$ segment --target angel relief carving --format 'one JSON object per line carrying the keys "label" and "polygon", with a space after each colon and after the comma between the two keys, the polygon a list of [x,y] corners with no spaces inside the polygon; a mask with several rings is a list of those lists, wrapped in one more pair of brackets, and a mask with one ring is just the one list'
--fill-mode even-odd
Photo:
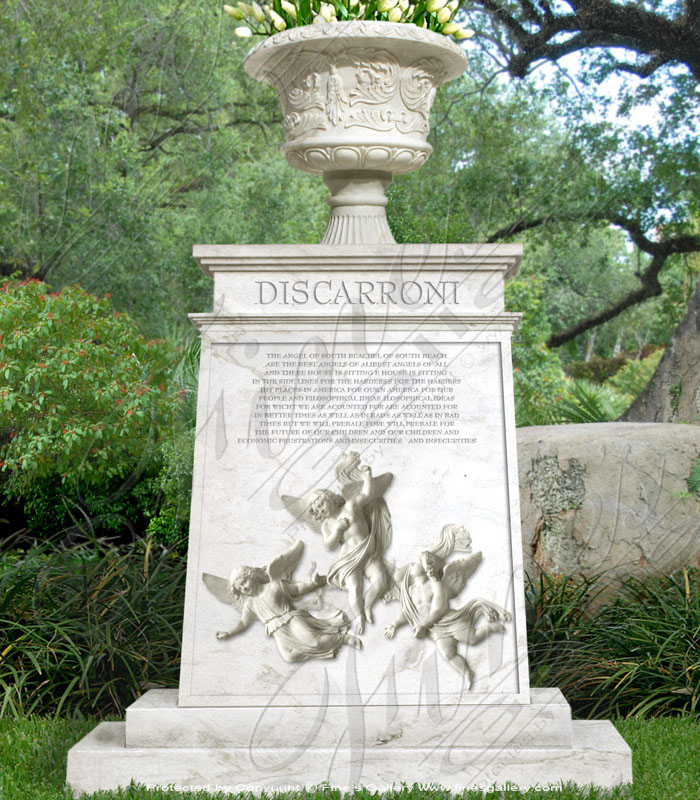
{"label": "angel relief carving", "polygon": [[[394,587],[385,596],[385,600],[398,599],[402,609],[395,621],[385,628],[385,637],[392,639],[398,628],[406,624],[410,625],[416,638],[430,637],[445,660],[464,677],[468,688],[472,685],[473,673],[466,659],[458,651],[458,644],[476,645],[492,633],[501,633],[506,629],[502,622],[511,620],[511,614],[492,602],[481,598],[473,599],[460,609],[452,610],[448,602],[459,595],[483,558],[481,553],[447,562],[447,558],[456,550],[471,551],[471,538],[462,526],[451,524],[443,527],[438,543],[432,549],[422,552],[416,561],[397,570],[394,579]],[[483,616],[488,621],[476,625]]]}
{"label": "angel relief carving", "polygon": [[[282,500],[287,508],[296,518],[304,521],[318,534],[322,535],[324,544],[328,550],[340,549],[339,557],[327,572],[328,584],[347,591],[350,607],[354,616],[356,633],[363,634],[365,622],[373,623],[372,607],[385,590],[390,580],[389,568],[384,559],[384,554],[391,540],[391,518],[383,496],[393,477],[389,472],[374,479],[370,467],[361,465],[358,453],[351,452],[344,455],[335,475],[341,484],[341,495],[327,490],[316,490],[306,498],[283,496]],[[365,577],[371,586],[363,594]]]}
{"label": "angel relief carving", "polygon": [[266,634],[274,639],[283,660],[292,663],[314,658],[333,658],[344,644],[359,648],[363,645],[358,638],[348,633],[351,621],[340,609],[328,618],[315,617],[306,610],[294,607],[294,600],[325,585],[325,577],[317,575],[309,581],[295,581],[291,579],[304,549],[303,542],[299,542],[271,561],[267,567],[238,566],[234,568],[228,581],[205,572],[202,577],[207,588],[222,602],[231,604],[241,612],[241,617],[230,630],[216,632],[217,639],[226,639],[242,633],[257,619],[264,624]]}

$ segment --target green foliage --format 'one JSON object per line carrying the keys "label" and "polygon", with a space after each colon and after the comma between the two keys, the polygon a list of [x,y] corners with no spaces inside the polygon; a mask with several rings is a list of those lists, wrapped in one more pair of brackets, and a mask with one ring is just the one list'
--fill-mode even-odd
{"label": "green foliage", "polygon": [[627,357],[623,354],[608,358],[598,356],[594,356],[588,361],[573,361],[568,363],[567,368],[567,372],[570,377],[577,379],[584,379],[596,383],[601,384],[614,376],[624,367],[627,362]]}
{"label": "green foliage", "polygon": [[[578,716],[589,718],[680,715],[697,715],[700,710],[700,572],[696,569],[683,569],[666,578],[626,579],[610,599],[603,604],[601,598],[603,578],[542,578],[527,585],[528,607],[536,609],[530,653],[532,673],[541,684],[560,686]],[[583,614],[572,607],[580,601],[583,606]]]}
{"label": "green foliage", "polygon": [[549,575],[541,571],[537,577],[525,581],[530,676],[532,685],[545,687],[557,685],[549,672],[557,669],[564,650],[573,657],[576,651],[581,647],[580,632],[593,603],[604,588],[599,579],[582,576]]}
{"label": "green foliage", "polygon": [[555,410],[557,422],[568,423],[592,423],[616,421],[629,405],[629,398],[622,395],[610,386],[593,383],[583,380],[569,380],[562,397]]}
{"label": "green foliage", "polygon": [[[82,531],[86,535],[124,535],[127,531],[132,539],[137,537],[146,527],[158,507],[156,478],[142,475],[106,483],[83,486],[55,477],[37,479],[22,488],[21,497],[29,535],[40,539],[49,538],[58,533]],[[156,471],[153,464],[151,472]]]}
{"label": "green foliage", "polygon": [[40,714],[79,716],[90,714],[120,714],[150,683],[174,687],[177,683],[181,642],[181,624],[185,574],[183,561],[165,549],[146,542],[119,549],[95,542],[63,549],[41,544],[22,554],[5,553],[0,558],[0,715],[21,716]]}
{"label": "green foliage", "polygon": [[165,444],[162,451],[163,465],[155,483],[161,495],[161,502],[158,515],[151,519],[146,529],[146,533],[162,544],[185,550],[187,545],[193,472],[193,459],[195,427],[183,430],[171,441]]}
{"label": "green foliage", "polygon": [[513,338],[514,385],[516,420],[517,426],[548,424],[555,422],[555,407],[564,391],[565,378],[558,355],[547,348],[544,342],[550,330],[543,299],[543,282],[541,278],[531,276],[510,279],[506,285],[506,303],[508,308],[523,313],[523,319]]}
{"label": "green foliage", "polygon": [[700,493],[700,456],[693,463],[687,482],[689,492],[694,495]]}
{"label": "green foliage", "polygon": [[640,360],[630,360],[609,380],[609,384],[619,392],[630,397],[630,402],[641,393],[655,372],[664,353],[664,348],[659,348]]}
{"label": "green foliage", "polygon": [[39,281],[7,282],[0,292],[0,407],[2,411],[0,455],[7,491],[17,494],[39,479],[58,477],[63,482],[83,486],[108,485],[130,474],[151,457],[164,429],[171,427],[180,402],[179,390],[168,379],[177,357],[168,343],[147,339],[136,332],[134,322],[127,315],[114,313],[107,299],[99,299],[74,286],[53,294]]}

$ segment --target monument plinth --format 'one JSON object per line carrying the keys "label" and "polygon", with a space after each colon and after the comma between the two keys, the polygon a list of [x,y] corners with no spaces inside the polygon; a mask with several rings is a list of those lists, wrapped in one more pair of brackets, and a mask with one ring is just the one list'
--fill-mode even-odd
{"label": "monument plinth", "polygon": [[519,266],[520,248],[515,245],[379,245],[197,246],[193,255],[214,281],[214,312],[191,316],[203,337],[180,690],[150,690],[127,710],[126,723],[104,722],[69,752],[68,779],[74,792],[126,786],[132,779],[144,784],[232,791],[303,787],[323,783],[384,789],[403,783],[439,784],[455,790],[511,783],[522,787],[567,781],[610,786],[631,780],[630,750],[609,722],[572,722],[568,705],[558,689],[530,689],[528,677],[510,341],[520,316],[503,311],[503,282]]}

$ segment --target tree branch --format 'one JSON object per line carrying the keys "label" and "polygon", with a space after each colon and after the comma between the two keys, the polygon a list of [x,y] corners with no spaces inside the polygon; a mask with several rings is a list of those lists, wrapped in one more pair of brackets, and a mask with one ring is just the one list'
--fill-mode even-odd
{"label": "tree branch", "polygon": [[[649,58],[644,64],[637,65],[621,63],[617,68],[647,77],[665,63],[683,63],[700,81],[700,0],[687,0],[684,11],[672,15],[667,11],[651,11],[632,3],[618,3],[611,0],[566,0],[572,14],[568,10],[555,13],[547,0],[537,0],[537,7],[529,0],[519,0],[517,7],[505,0],[472,0],[469,9],[477,7],[486,12],[497,25],[503,28],[517,48],[509,62],[509,70],[514,77],[524,77],[536,61],[544,60],[556,61],[563,56],[578,50],[620,47]],[[570,38],[561,41],[561,34],[570,34]]]}
{"label": "tree branch", "polygon": [[[639,250],[653,257],[647,268],[638,274],[641,285],[605,309],[579,321],[567,329],[550,335],[546,342],[547,347],[553,349],[600,325],[613,319],[629,308],[661,294],[663,290],[658,277],[668,257],[675,254],[700,252],[700,235],[692,234],[680,234],[657,242],[649,238],[639,222],[616,214],[598,213],[591,218],[614,225],[625,230]],[[556,218],[546,216],[530,219],[520,219],[499,229],[485,240],[489,243],[493,243],[551,222],[577,222],[572,219]]]}
{"label": "tree branch", "polygon": [[662,293],[662,287],[657,278],[669,255],[700,251],[700,235],[683,234],[655,242],[645,236],[639,222],[613,215],[600,215],[598,219],[605,219],[626,230],[639,249],[651,255],[652,259],[647,268],[640,273],[641,286],[631,291],[624,297],[604,310],[580,321],[564,331],[552,334],[545,343],[551,349],[561,346],[587,331],[611,320],[627,309]]}
{"label": "tree branch", "polygon": [[648,299],[661,294],[662,288],[658,280],[658,275],[666,260],[666,255],[654,257],[649,266],[642,276],[642,286],[630,292],[621,300],[604,310],[581,321],[564,331],[550,335],[546,342],[547,347],[551,349],[557,348],[589,330],[611,320],[627,309]]}
{"label": "tree branch", "polygon": [[525,231],[533,229],[542,225],[551,220],[549,217],[542,217],[531,220],[525,220],[521,219],[509,225],[502,227],[486,239],[486,243],[493,243]]}

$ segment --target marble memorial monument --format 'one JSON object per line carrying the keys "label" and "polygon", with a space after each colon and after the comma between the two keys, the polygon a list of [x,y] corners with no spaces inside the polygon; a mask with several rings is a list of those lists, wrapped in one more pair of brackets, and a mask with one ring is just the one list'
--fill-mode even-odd
{"label": "marble memorial monument", "polygon": [[[630,750],[609,721],[575,722],[559,690],[529,688],[510,345],[520,315],[504,311],[504,279],[516,271],[521,255],[519,245],[396,245],[385,222],[383,192],[393,173],[415,168],[428,157],[427,115],[437,86],[465,69],[462,49],[425,30],[408,44],[399,25],[366,22],[359,42],[350,37],[355,29],[339,23],[297,36],[279,34],[251,51],[245,67],[255,76],[277,85],[285,114],[286,156],[292,165],[322,174],[332,193],[329,230],[322,245],[204,245],[194,247],[194,258],[214,281],[214,312],[190,316],[202,337],[194,475],[180,687],[149,690],[127,709],[125,722],[104,722],[69,751],[67,779],[74,793],[126,786],[132,780],[150,786],[228,791],[288,789],[321,784],[382,789],[403,783],[437,784],[454,790],[510,784],[523,787],[571,782],[609,786],[631,781]],[[269,41],[295,53],[294,70]]]}

